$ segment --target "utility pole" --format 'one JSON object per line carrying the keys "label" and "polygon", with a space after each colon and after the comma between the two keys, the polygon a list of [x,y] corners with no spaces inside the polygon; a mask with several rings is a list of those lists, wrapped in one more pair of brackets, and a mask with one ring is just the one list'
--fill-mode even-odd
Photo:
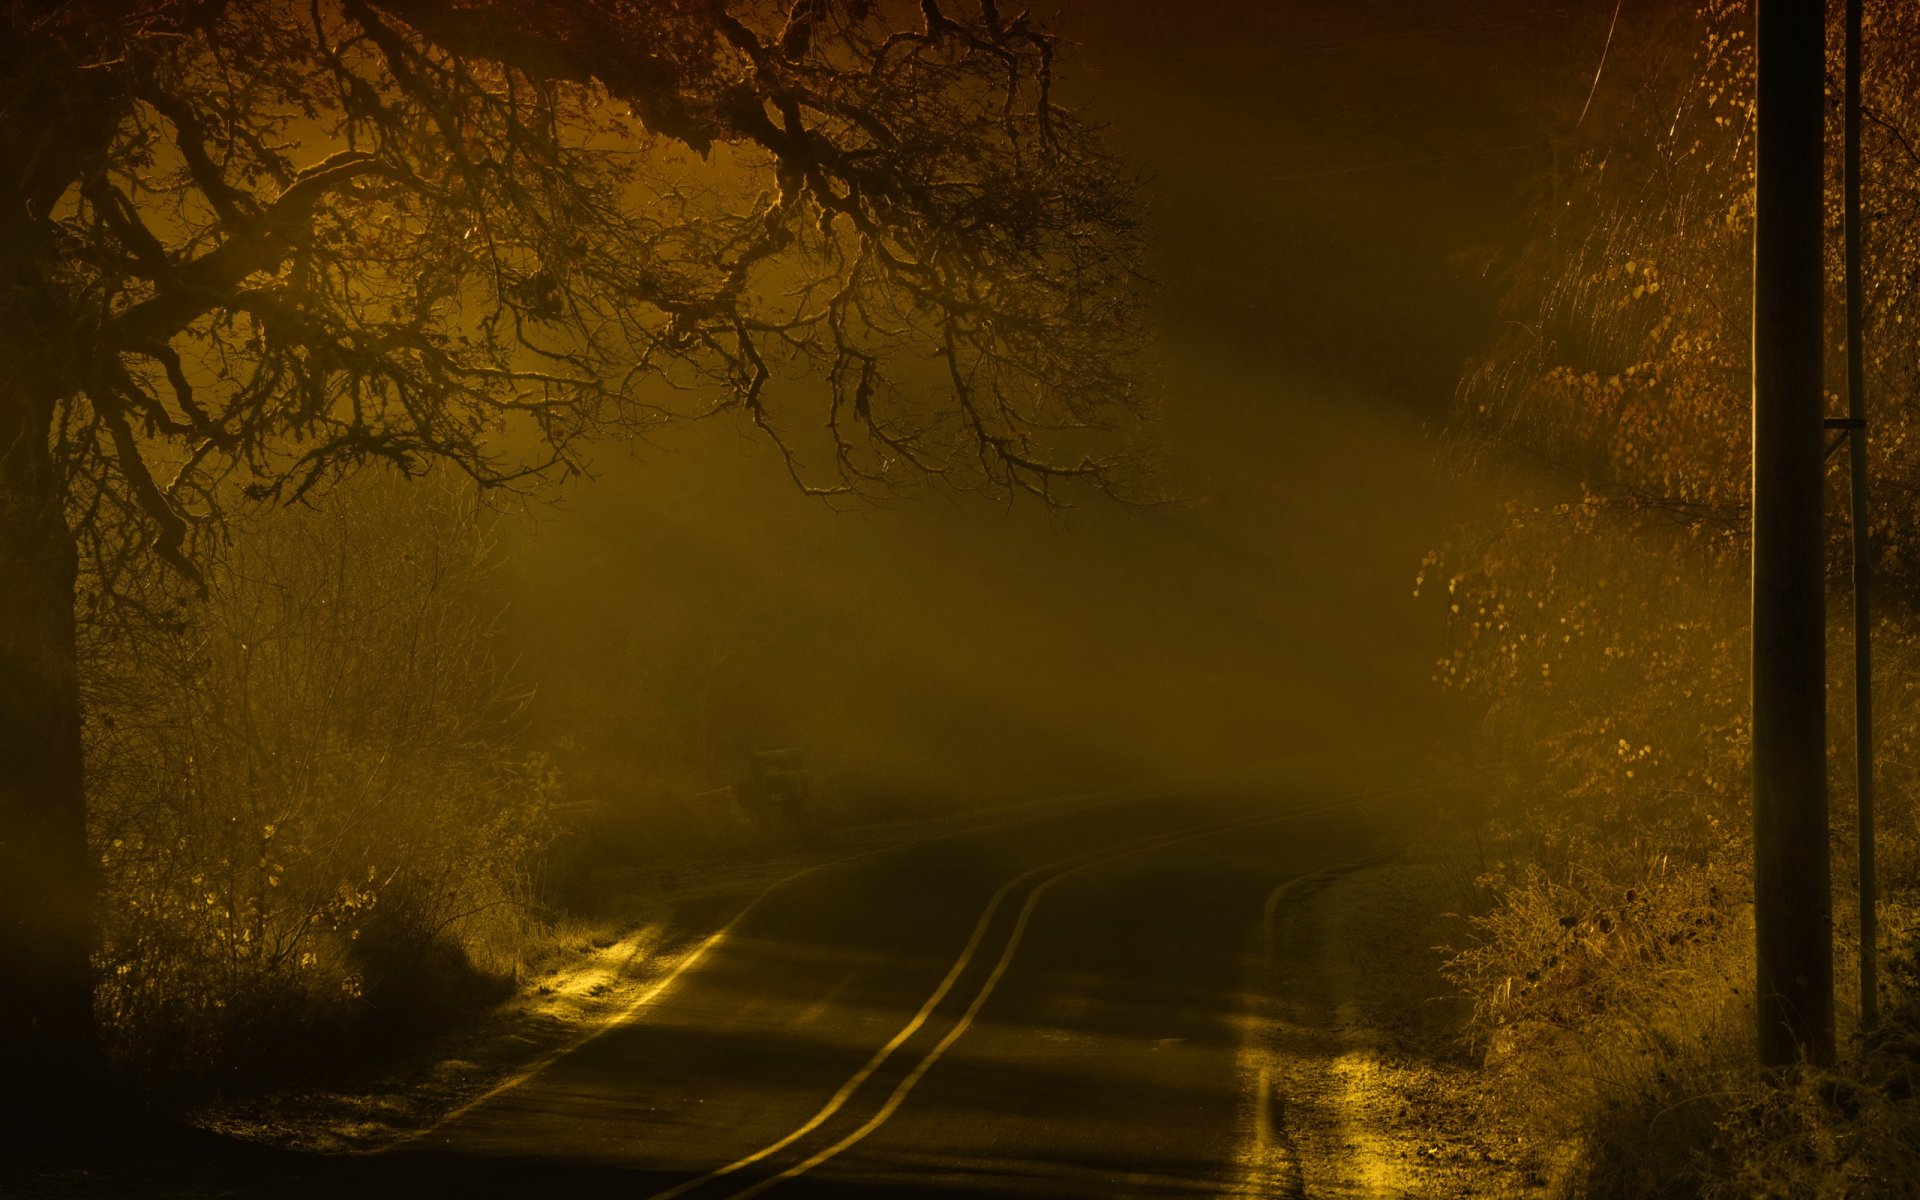
{"label": "utility pole", "polygon": [[1824,11],[1823,0],[1757,0],[1757,131],[1753,327],[1752,751],[1753,755],[1757,1025],[1759,1061],[1770,1066],[1831,1062],[1834,1050],[1832,945],[1826,777],[1823,539],[1822,306]]}
{"label": "utility pole", "polygon": [[1871,646],[1871,543],[1869,526],[1865,407],[1863,246],[1865,231],[1861,209],[1862,21],[1863,0],[1845,0],[1844,197],[1846,324],[1854,625],[1854,654],[1859,940],[1859,1026],[1867,1030],[1877,1025],[1877,934]]}

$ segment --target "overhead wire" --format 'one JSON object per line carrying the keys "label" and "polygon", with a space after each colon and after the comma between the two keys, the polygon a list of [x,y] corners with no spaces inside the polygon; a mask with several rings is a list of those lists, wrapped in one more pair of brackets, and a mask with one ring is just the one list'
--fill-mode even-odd
{"label": "overhead wire", "polygon": [[1577,127],[1582,123],[1595,97],[1608,55],[1624,0],[1617,0],[1604,42],[1600,59],[1597,65],[1589,91],[1579,117],[1575,123]]}

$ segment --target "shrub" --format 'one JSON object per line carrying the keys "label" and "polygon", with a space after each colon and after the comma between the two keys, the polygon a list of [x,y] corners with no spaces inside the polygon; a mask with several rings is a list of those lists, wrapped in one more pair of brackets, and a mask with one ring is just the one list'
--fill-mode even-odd
{"label": "shrub", "polygon": [[[1743,0],[1708,0],[1693,11],[1666,9],[1621,32],[1586,120],[1569,123],[1557,160],[1569,168],[1542,182],[1542,224],[1514,264],[1508,331],[1462,382],[1454,434],[1464,456],[1518,499],[1460,534],[1422,573],[1448,596],[1452,636],[1438,678],[1484,707],[1484,751],[1507,766],[1509,783],[1479,816],[1495,859],[1481,879],[1486,905],[1449,968],[1475,1004],[1475,1030],[1519,1120],[1541,1137],[1579,1145],[1569,1186],[1582,1195],[1882,1194],[1898,1162],[1914,1162],[1913,1127],[1898,1099],[1912,1061],[1895,1033],[1853,1042],[1835,1070],[1765,1077],[1752,1067],[1746,596],[1749,312],[1753,141],[1751,14]],[[1905,331],[1920,321],[1920,158],[1920,9],[1892,0],[1869,0],[1868,297],[1877,604],[1876,653],[1884,932],[1889,946],[1912,948],[1920,883],[1920,820],[1912,777],[1920,752],[1920,537],[1909,499],[1920,486],[1920,424]],[[1850,772],[1838,770],[1832,789],[1839,979],[1856,959]],[[1851,733],[1845,625],[1835,625],[1831,725],[1836,764]],[[1830,188],[1830,313],[1839,345],[1839,188]],[[1836,592],[1847,588],[1847,527],[1830,523],[1829,560]],[[1890,971],[1887,1008],[1912,1013],[1913,980]],[[1832,472],[1828,512],[1844,512],[1845,472]]]}
{"label": "shrub", "polygon": [[104,883],[101,1018],[120,1055],[158,1075],[221,1076],[337,1053],[338,1039],[375,1025],[394,1027],[437,1007],[485,993],[487,979],[513,975],[517,926],[528,919],[525,863],[541,843],[553,778],[515,750],[515,716],[525,699],[492,659],[488,521],[453,481],[373,477],[333,495],[325,511],[288,508],[239,530],[218,560],[206,596],[163,620],[94,625],[88,734],[93,820]]}

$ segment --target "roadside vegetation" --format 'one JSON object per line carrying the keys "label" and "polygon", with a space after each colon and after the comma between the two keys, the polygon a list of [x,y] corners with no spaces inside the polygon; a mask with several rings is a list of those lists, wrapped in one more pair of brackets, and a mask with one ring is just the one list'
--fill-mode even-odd
{"label": "roadside vegetation", "polygon": [[[1539,195],[1540,222],[1507,270],[1506,332],[1463,380],[1453,435],[1464,466],[1515,498],[1431,557],[1420,585],[1445,596],[1451,639],[1437,678],[1484,708],[1480,754],[1501,766],[1502,783],[1458,820],[1473,836],[1449,844],[1469,929],[1455,940],[1448,973],[1473,1003],[1471,1030],[1499,1099],[1497,1118],[1527,1133],[1567,1194],[1599,1196],[1920,1195],[1920,1108],[1910,1096],[1920,1071],[1920,560],[1920,418],[1913,339],[1920,318],[1920,9],[1892,0],[1867,3],[1866,154],[1868,388],[1875,553],[1883,1022],[1861,1031],[1852,987],[1858,955],[1844,454],[1830,458],[1832,845],[1842,1049],[1838,1066],[1771,1081],[1752,1068],[1746,616],[1753,134],[1751,12],[1744,0],[1712,0],[1696,10],[1628,6],[1589,109],[1566,117]],[[1829,256],[1833,391],[1844,389],[1839,199],[1838,27],[1833,34]]]}
{"label": "roadside vegetation", "polygon": [[127,601],[97,608],[83,627],[92,833],[101,869],[100,1021],[113,1057],[158,1084],[242,1083],[364,1056],[386,1036],[412,1031],[509,989],[549,921],[535,893],[559,783],[549,756],[527,747],[519,717],[530,696],[494,657],[489,518],[471,489],[442,474],[413,483],[377,469],[340,488],[323,511],[295,506],[236,525],[208,560],[206,597],[182,604],[175,582],[158,576],[140,608]]}
{"label": "roadside vegetation", "polygon": [[1053,505],[1081,492],[1146,492],[1142,219],[1131,176],[1090,124],[1052,100],[1057,38],[997,6],[639,5],[460,3],[40,4],[0,1],[0,145],[1,220],[0,419],[0,977],[0,1073],[41,1081],[23,1140],[54,1145],[148,1083],[228,1088],[349,1059],[378,1061],[383,1044],[501,995],[554,945],[608,940],[569,923],[596,898],[580,888],[581,842],[610,853],[666,828],[593,810],[591,798],[635,790],[603,766],[636,758],[531,720],[528,685],[497,658],[490,525],[476,493],[525,497],[583,472],[596,448],[719,417],[755,431],[803,492],[878,499],[928,484]]}
{"label": "roadside vegetation", "polygon": [[[91,830],[100,872],[97,1014],[109,1059],[152,1098],[193,1108],[215,1102],[211,1120],[244,1133],[307,1141],[368,1119],[351,1111],[373,1087],[385,1108],[380,1134],[430,1116],[516,1060],[476,1041],[506,1042],[532,1052],[574,1035],[646,974],[647,963],[715,925],[774,875],[880,836],[876,822],[954,817],[983,799],[867,782],[829,764],[799,763],[802,793],[790,810],[754,793],[749,760],[731,761],[698,744],[646,744],[644,762],[605,729],[585,738],[556,703],[505,654],[502,515],[467,478],[442,469],[415,480],[376,466],[336,486],[323,507],[287,506],[235,521],[203,556],[204,596],[162,572],[123,584],[85,612],[81,626]],[[409,1074],[437,1070],[449,1045],[469,1068],[456,1080]]]}

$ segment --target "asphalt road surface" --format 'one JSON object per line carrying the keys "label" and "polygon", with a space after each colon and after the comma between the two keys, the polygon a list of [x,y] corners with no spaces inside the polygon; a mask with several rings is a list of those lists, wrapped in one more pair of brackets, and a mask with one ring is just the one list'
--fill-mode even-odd
{"label": "asphalt road surface", "polygon": [[735,1197],[1154,1197],[1259,1195],[1248,1161],[1263,1113],[1240,1059],[1264,904],[1285,882],[1380,851],[1366,805],[1332,794],[1167,796],[1055,813],[817,868],[779,884],[678,968],[628,1020],[396,1151],[330,1169],[314,1190],[331,1195],[564,1196],[586,1188],[632,1200]]}

